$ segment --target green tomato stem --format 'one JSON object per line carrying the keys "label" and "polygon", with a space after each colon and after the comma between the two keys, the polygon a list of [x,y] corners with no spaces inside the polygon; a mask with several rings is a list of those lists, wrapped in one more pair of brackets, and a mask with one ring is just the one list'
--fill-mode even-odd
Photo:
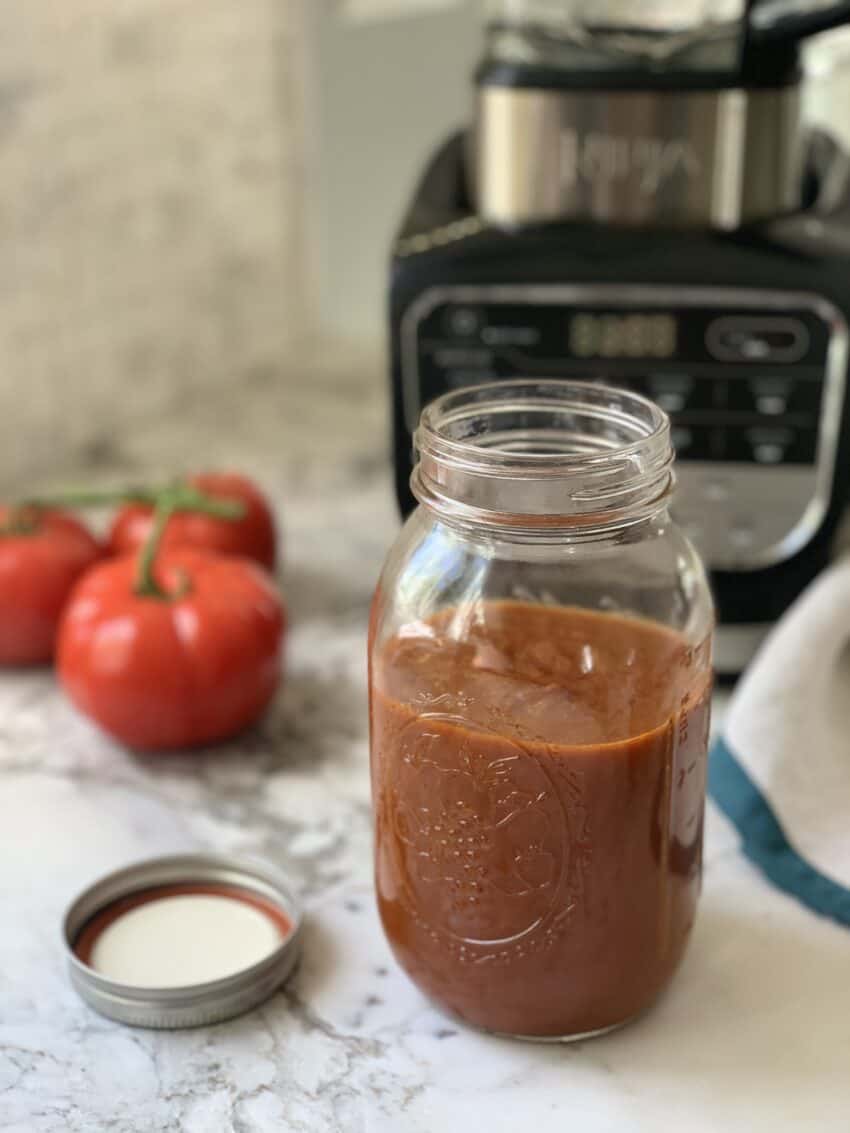
{"label": "green tomato stem", "polygon": [[114,489],[101,489],[75,488],[61,489],[25,499],[19,504],[20,508],[33,508],[37,510],[91,508],[114,506],[133,503],[139,503],[155,506],[163,492],[171,490],[172,486],[164,488],[129,487]]}
{"label": "green tomato stem", "polygon": [[179,484],[171,488],[161,491],[157,500],[157,505],[164,499],[169,501],[173,512],[189,512],[207,515],[211,517],[234,521],[241,519],[245,514],[245,506],[241,501],[237,500],[214,497],[187,484]]}
{"label": "green tomato stem", "polygon": [[104,507],[136,503],[144,504],[157,508],[162,500],[167,499],[172,502],[174,511],[192,511],[222,519],[237,520],[244,516],[246,507],[239,501],[214,497],[185,482],[178,482],[157,487],[130,487],[115,489],[68,489],[36,496],[23,501],[16,507],[16,511],[45,510],[56,508],[77,508]]}
{"label": "green tomato stem", "polygon": [[139,556],[134,590],[137,595],[162,600],[170,600],[182,596],[188,588],[189,580],[185,580],[178,593],[170,594],[161,587],[155,578],[155,567],[158,554],[168,521],[176,512],[189,512],[237,521],[244,513],[244,505],[239,501],[214,498],[187,484],[178,484],[160,492],[157,497],[152,528],[146,539]]}
{"label": "green tomato stem", "polygon": [[156,580],[154,573],[156,559],[168,521],[176,512],[187,512],[235,522],[244,517],[246,508],[241,501],[211,496],[186,482],[178,482],[154,488],[132,487],[120,489],[68,489],[31,498],[16,504],[0,528],[0,536],[33,534],[40,527],[40,513],[49,509],[101,507],[139,503],[154,507],[154,523],[140,553],[135,589],[136,594],[163,599],[177,597],[166,593]]}
{"label": "green tomato stem", "polygon": [[134,590],[138,596],[167,600],[171,597],[158,583],[155,576],[156,559],[166,526],[175,510],[170,501],[166,499],[157,506],[152,527],[139,555]]}

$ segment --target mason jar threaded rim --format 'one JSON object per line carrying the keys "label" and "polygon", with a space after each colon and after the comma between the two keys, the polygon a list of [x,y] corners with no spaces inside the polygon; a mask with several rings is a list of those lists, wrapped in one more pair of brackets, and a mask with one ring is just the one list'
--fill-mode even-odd
{"label": "mason jar threaded rim", "polygon": [[575,380],[512,379],[468,387],[444,395],[424,408],[414,439],[418,459],[411,480],[412,491],[421,504],[448,521],[528,532],[572,530],[586,535],[640,522],[665,509],[673,488],[673,454],[669,418],[656,404],[639,394],[616,387]]}

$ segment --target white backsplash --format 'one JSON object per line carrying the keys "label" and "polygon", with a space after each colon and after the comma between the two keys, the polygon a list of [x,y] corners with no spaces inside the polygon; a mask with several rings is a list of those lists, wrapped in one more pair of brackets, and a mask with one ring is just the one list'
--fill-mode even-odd
{"label": "white backsplash", "polygon": [[8,492],[28,473],[41,474],[79,445],[108,446],[119,430],[159,412],[178,395],[188,407],[208,389],[278,365],[282,352],[304,320],[296,277],[297,157],[287,138],[294,129],[289,64],[290,6],[277,0],[76,0],[69,4],[29,0],[0,8],[0,485]]}

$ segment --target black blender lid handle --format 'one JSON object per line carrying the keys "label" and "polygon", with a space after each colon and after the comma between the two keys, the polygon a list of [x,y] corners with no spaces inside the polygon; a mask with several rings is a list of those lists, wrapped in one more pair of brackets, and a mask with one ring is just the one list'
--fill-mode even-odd
{"label": "black blender lid handle", "polygon": [[850,23],[850,0],[785,0],[750,0],[748,7],[748,38],[752,46],[785,43],[791,45],[810,36]]}

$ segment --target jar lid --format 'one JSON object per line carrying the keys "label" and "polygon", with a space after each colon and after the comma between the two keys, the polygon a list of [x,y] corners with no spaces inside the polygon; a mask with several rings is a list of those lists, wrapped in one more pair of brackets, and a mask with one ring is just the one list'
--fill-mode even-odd
{"label": "jar lid", "polygon": [[301,919],[299,908],[286,882],[268,865],[223,855],[198,854],[151,859],[107,875],[84,891],[71,905],[64,920],[63,933],[72,984],[85,1001],[104,1016],[129,1025],[157,1028],[189,1027],[218,1022],[250,1010],[269,997],[291,974],[299,954]]}

